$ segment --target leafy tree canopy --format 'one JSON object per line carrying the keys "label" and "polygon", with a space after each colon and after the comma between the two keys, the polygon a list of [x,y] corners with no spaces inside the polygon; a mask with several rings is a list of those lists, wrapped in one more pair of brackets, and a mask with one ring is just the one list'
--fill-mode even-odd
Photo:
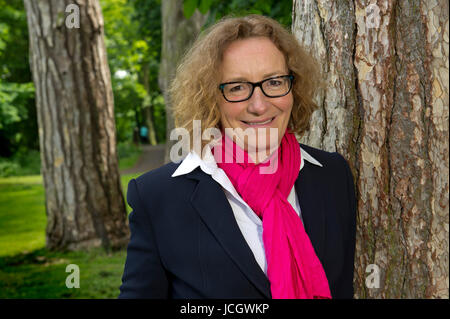
{"label": "leafy tree canopy", "polygon": [[0,113],[0,156],[10,157],[21,148],[25,148],[38,149],[37,124],[36,114],[34,100],[34,88],[28,60],[28,38],[27,21],[23,1],[21,0],[0,0]]}
{"label": "leafy tree canopy", "polygon": [[292,22],[292,0],[233,0],[229,1],[211,0],[183,0],[183,10],[185,17],[189,18],[197,8],[202,14],[206,14],[209,10],[209,17],[206,25],[210,25],[221,18],[228,15],[241,16],[251,14],[261,14],[272,18],[278,21],[286,27],[290,27]]}

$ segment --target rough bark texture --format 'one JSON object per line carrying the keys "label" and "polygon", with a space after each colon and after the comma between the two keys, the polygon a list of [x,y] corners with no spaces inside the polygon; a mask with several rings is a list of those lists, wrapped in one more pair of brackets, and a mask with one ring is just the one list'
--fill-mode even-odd
{"label": "rough bark texture", "polygon": [[[103,20],[98,0],[25,0],[30,42],[30,61],[35,85],[43,177],[46,194],[46,205],[47,219],[46,240],[48,249],[67,249],[71,250],[97,246],[108,248],[122,248],[128,241],[128,230],[125,206],[121,189],[115,141],[115,125],[113,107],[113,97],[104,41]],[[66,28],[66,6],[70,4],[76,4],[80,10],[80,28]]]}
{"label": "rough bark texture", "polygon": [[[314,114],[309,132],[301,139],[304,143],[330,151],[338,151],[349,161],[354,174],[358,201],[357,242],[355,264],[355,298],[449,298],[449,292],[449,161],[448,157],[449,101],[448,73],[449,29],[448,1],[442,0],[362,1],[294,0],[293,13],[293,31],[299,40],[320,61],[327,85],[316,97],[320,108]],[[380,270],[380,288],[366,287],[366,266],[376,264]]]}
{"label": "rough bark texture", "polygon": [[202,15],[197,9],[189,19],[185,18],[183,12],[183,0],[165,0],[161,2],[162,30],[162,50],[159,77],[159,84],[164,96],[166,107],[166,140],[165,163],[170,162],[169,153],[170,155],[170,149],[177,141],[170,141],[170,133],[174,128],[174,119],[169,96],[167,90],[175,74],[178,63],[185,52],[197,37],[208,15]]}

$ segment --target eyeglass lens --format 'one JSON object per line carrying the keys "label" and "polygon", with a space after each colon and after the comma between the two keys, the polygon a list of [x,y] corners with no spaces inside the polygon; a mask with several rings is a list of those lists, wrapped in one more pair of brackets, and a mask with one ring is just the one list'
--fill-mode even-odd
{"label": "eyeglass lens", "polygon": [[[253,84],[248,82],[237,82],[223,85],[223,92],[227,100],[234,101],[244,100],[250,97],[252,93],[253,89]],[[269,97],[276,97],[284,95],[290,90],[290,79],[287,75],[286,77],[279,77],[268,79],[262,82],[261,85],[264,94]]]}

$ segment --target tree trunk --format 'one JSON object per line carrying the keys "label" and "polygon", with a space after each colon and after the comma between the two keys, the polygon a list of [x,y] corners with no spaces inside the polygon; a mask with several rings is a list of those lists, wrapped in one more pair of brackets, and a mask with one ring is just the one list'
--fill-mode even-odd
{"label": "tree trunk", "polygon": [[152,101],[150,92],[149,75],[149,62],[144,63],[142,72],[143,74],[143,84],[146,94],[144,101],[143,110],[144,114],[144,118],[148,128],[148,138],[150,145],[157,145],[157,141],[156,136],[154,121],[152,113]]}
{"label": "tree trunk", "polygon": [[[101,246],[107,249],[124,247],[128,241],[128,230],[125,205],[123,198],[117,160],[115,126],[111,83],[104,42],[103,20],[100,6],[97,0],[73,0],[69,1],[51,0],[24,0],[27,14],[30,44],[30,62],[35,84],[43,178],[46,194],[46,208],[47,218],[46,241],[48,249],[64,249],[73,250]],[[80,27],[69,28],[66,19],[66,7],[70,3],[79,8]]]}
{"label": "tree trunk", "polygon": [[[319,109],[314,114],[310,131],[301,139],[304,143],[330,151],[338,151],[348,159],[354,173],[358,202],[357,241],[355,264],[355,298],[449,298],[448,242],[449,204],[449,144],[448,140],[449,98],[448,69],[449,28],[448,1],[408,0],[362,1],[294,0],[293,13],[293,31],[299,39],[321,63],[328,86],[317,95]],[[369,264],[378,265],[380,278],[379,287],[366,282],[367,277],[373,274]]]}
{"label": "tree trunk", "polygon": [[208,15],[202,15],[198,10],[187,20],[183,14],[183,0],[164,0],[161,4],[162,26],[162,50],[158,83],[164,95],[166,114],[166,134],[165,163],[169,162],[170,149],[177,141],[170,141],[170,133],[174,128],[174,117],[171,108],[170,98],[167,91],[172,80],[175,74],[176,68],[181,57],[197,37]]}

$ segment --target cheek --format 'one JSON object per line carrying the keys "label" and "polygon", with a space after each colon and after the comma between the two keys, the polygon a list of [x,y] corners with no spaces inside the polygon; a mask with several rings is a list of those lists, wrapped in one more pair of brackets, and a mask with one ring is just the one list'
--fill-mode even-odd
{"label": "cheek", "polygon": [[291,109],[292,111],[293,101],[293,97],[292,93],[291,93],[287,95],[285,100],[283,104],[284,104],[284,107],[285,111],[290,113]]}
{"label": "cheek", "polygon": [[244,109],[245,111],[245,106],[242,106],[241,103],[221,103],[219,106],[220,111],[221,115],[221,120],[224,121],[228,121],[239,120],[241,114]]}
{"label": "cheek", "polygon": [[289,96],[283,97],[283,100],[280,100],[280,103],[278,103],[278,108],[283,111],[283,116],[289,118],[292,110],[293,104],[293,99],[292,94],[287,95]]}

